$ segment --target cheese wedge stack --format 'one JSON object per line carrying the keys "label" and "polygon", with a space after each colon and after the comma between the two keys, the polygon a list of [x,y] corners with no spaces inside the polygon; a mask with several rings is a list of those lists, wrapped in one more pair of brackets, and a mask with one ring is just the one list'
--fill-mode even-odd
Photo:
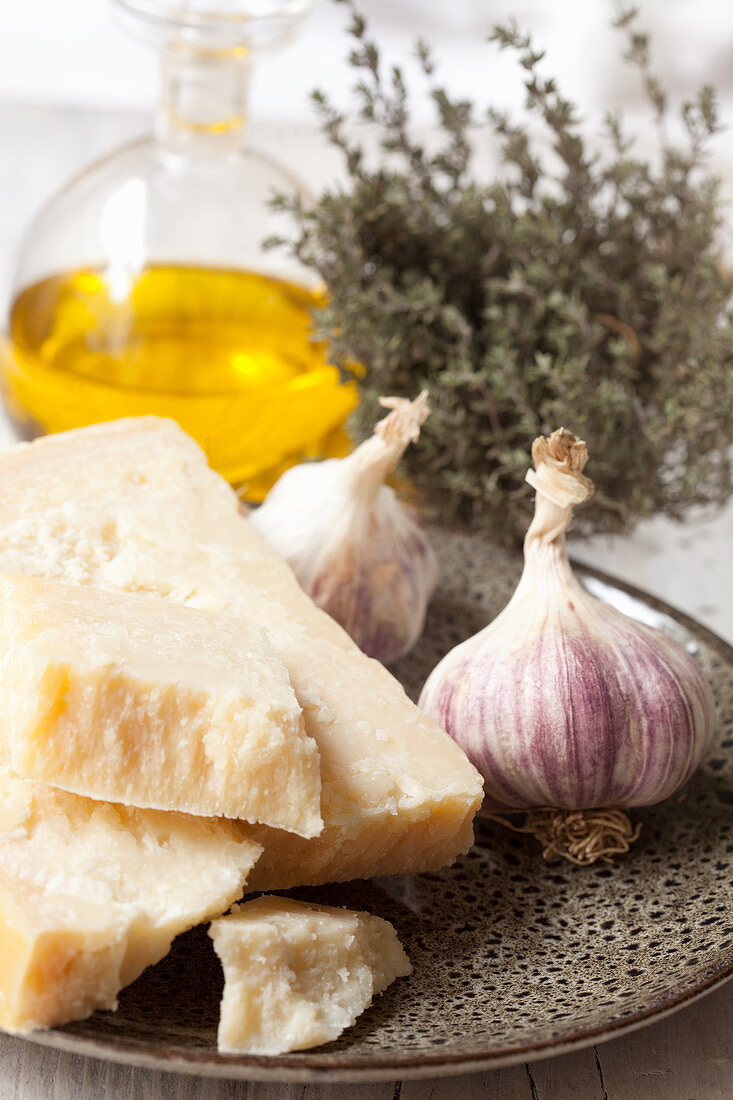
{"label": "cheese wedge stack", "polygon": [[261,849],[234,823],[148,810],[137,810],[89,800],[16,778],[0,767],[0,1027],[15,1034],[86,1017],[96,1009],[114,1009],[118,991],[167,953],[175,935],[226,910],[239,896]]}
{"label": "cheese wedge stack", "polygon": [[322,833],[310,838],[258,824],[251,833],[265,847],[249,881],[251,889],[271,889],[403,871],[435,869],[450,863],[472,843],[472,821],[482,796],[481,779],[457,745],[406,697],[400,685],[380,664],[365,657],[341,628],[307,599],[290,570],[239,515],[237,498],[227,484],[208,468],[203,451],[171,421],[146,418],[93,426],[16,447],[0,456],[0,573],[26,574],[105,589],[146,593],[205,610],[227,613],[261,626],[288,672],[305,720],[305,732],[316,742],[320,756]]}
{"label": "cheese wedge stack", "polygon": [[262,897],[235,907],[231,914],[212,923],[209,932],[224,969],[225,984],[217,1040],[220,1051],[271,1055],[313,1047],[336,1039],[395,978],[409,974],[412,968],[391,924],[377,916],[276,897]]}
{"label": "cheese wedge stack", "polygon": [[0,578],[0,740],[8,747],[12,769],[25,778],[40,780],[74,793],[133,806],[243,819],[282,827],[307,837],[321,832],[319,758],[315,742],[305,734],[302,713],[284,668],[262,630],[246,622],[143,595],[124,594],[21,576]]}

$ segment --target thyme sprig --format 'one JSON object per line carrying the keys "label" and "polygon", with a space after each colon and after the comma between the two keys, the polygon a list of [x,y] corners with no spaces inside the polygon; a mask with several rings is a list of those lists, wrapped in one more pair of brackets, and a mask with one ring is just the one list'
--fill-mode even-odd
{"label": "thyme sprig", "polygon": [[[405,472],[442,519],[479,526],[503,539],[518,539],[526,529],[531,499],[523,481],[530,441],[564,423],[593,443],[596,496],[577,524],[584,532],[629,530],[639,518],[660,512],[680,519],[691,507],[721,504],[732,492],[731,466],[733,319],[718,243],[722,212],[718,181],[707,168],[708,139],[720,128],[714,92],[708,86],[679,110],[682,139],[667,138],[670,104],[651,66],[649,42],[633,8],[621,7],[615,21],[626,40],[626,57],[637,69],[657,125],[658,149],[648,156],[610,113],[600,125],[602,142],[587,139],[578,110],[544,72],[542,52],[514,25],[494,28],[491,41],[514,55],[523,73],[527,106],[520,120],[491,107],[481,118],[475,104],[453,97],[435,81],[433,54],[421,41],[415,50],[437,113],[440,143],[436,151],[414,136],[404,75],[398,66],[388,72],[353,0],[343,0],[351,10],[356,106],[352,113],[340,112],[321,91],[312,96],[328,139],[344,153],[349,186],[328,188],[312,206],[295,195],[279,195],[274,205],[293,216],[297,232],[290,246],[299,260],[323,277],[330,299],[315,315],[315,337],[329,341],[331,359],[349,376],[355,362],[365,365],[356,433],[371,430],[380,393],[411,395],[427,388],[433,413],[417,446],[405,457]],[[471,164],[476,125],[489,126],[498,142],[503,168],[489,183],[478,179]],[[366,155],[359,122],[377,132],[381,153],[376,165]]]}

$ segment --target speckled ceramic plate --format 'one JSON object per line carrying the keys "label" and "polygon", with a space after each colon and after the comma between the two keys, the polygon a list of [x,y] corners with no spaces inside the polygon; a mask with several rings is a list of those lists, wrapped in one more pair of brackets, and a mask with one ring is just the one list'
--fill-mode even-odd
{"label": "speckled ceramic plate", "polygon": [[[85,1022],[34,1036],[37,1041],[85,1054],[157,1068],[238,1078],[284,1080],[360,1080],[432,1076],[529,1060],[607,1039],[673,1011],[725,981],[733,971],[733,650],[701,627],[659,603],[606,578],[579,569],[583,581],[595,595],[675,636],[697,656],[715,691],[720,712],[716,745],[681,797],[634,815],[644,824],[640,840],[616,865],[580,869],[567,864],[544,865],[536,841],[481,822],[473,851],[443,873],[353,883],[294,892],[301,897],[368,910],[393,921],[414,965],[413,975],[393,985],[339,1041],[313,1051],[272,1058],[218,1056],[215,1046],[222,977],[210,942],[200,928],[179,939],[170,955],[121,995],[118,1013],[97,1013]],[[513,591],[522,562],[472,537],[442,532],[434,535],[444,578],[432,606],[422,643],[395,671],[414,697],[439,657],[493,618]]]}

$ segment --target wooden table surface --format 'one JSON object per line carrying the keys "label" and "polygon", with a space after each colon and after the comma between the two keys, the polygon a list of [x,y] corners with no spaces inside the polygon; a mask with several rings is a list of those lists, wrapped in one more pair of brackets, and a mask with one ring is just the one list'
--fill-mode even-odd
{"label": "wooden table surface", "polygon": [[[653,1025],[607,1043],[558,1058],[457,1078],[362,1085],[308,1086],[227,1082],[151,1072],[56,1052],[31,1042],[0,1035],[0,1100],[420,1100],[729,1100],[733,1100],[733,981],[689,1007]],[[66,177],[97,154],[140,130],[142,121],[136,116],[0,104],[0,306],[9,289],[13,250],[26,220]],[[730,588],[730,546],[733,542],[733,506],[713,518],[678,529],[656,520],[627,540],[597,539],[578,548],[577,556],[588,563],[646,588],[698,618],[729,639],[733,639],[733,605]],[[313,135],[295,127],[258,131],[259,144],[284,153],[313,185],[336,165]],[[0,416],[0,444],[10,438]]]}

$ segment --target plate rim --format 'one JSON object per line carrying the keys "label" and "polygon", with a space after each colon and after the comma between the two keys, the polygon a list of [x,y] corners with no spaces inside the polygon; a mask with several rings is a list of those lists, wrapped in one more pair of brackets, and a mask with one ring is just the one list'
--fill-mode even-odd
{"label": "plate rim", "polygon": [[[585,1028],[564,1039],[549,1039],[500,1048],[493,1053],[470,1050],[453,1053],[439,1050],[394,1056],[376,1066],[368,1053],[356,1056],[352,1062],[334,1066],[327,1055],[299,1052],[276,1056],[226,1055],[217,1053],[151,1052],[134,1040],[95,1038],[77,1035],[65,1029],[51,1029],[33,1032],[23,1037],[36,1044],[69,1053],[159,1071],[236,1080],[298,1082],[373,1082],[456,1075],[503,1067],[558,1056],[611,1040],[662,1020],[722,987],[733,977],[733,948],[726,962],[673,996],[659,997],[650,1005],[608,1024]],[[697,620],[657,597],[621,579],[571,558],[572,567],[581,577],[585,575],[626,593],[672,619],[718,655],[722,661],[733,667],[733,646]]]}
{"label": "plate rim", "polygon": [[727,985],[733,976],[733,959],[725,971],[711,975],[709,981],[696,984],[673,1000],[667,999],[612,1024],[586,1029],[573,1037],[505,1048],[494,1054],[471,1052],[444,1055],[437,1051],[414,1056],[397,1056],[375,1068],[366,1054],[350,1065],[314,1064],[314,1055],[304,1062],[299,1062],[297,1053],[274,1057],[188,1054],[176,1051],[169,1054],[152,1053],[130,1041],[122,1048],[110,1040],[92,1039],[57,1029],[35,1032],[23,1037],[36,1044],[66,1053],[157,1071],[230,1080],[294,1083],[376,1082],[458,1076],[475,1072],[487,1071],[564,1055],[607,1042],[659,1022]]}

